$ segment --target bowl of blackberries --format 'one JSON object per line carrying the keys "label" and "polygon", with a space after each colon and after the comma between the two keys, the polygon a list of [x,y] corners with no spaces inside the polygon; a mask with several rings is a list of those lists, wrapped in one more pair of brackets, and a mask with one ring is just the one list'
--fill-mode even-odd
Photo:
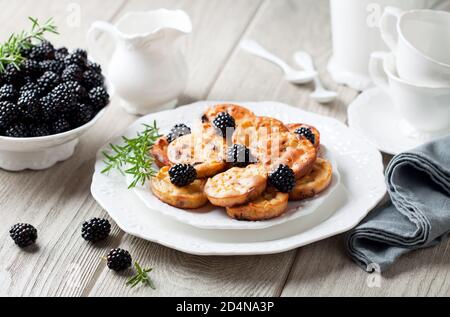
{"label": "bowl of blackberries", "polygon": [[[38,40],[19,45],[14,43],[16,52],[8,52],[14,62],[0,64],[0,167],[8,170],[41,169],[47,168],[59,161],[65,160],[73,154],[78,138],[90,128],[104,114],[104,108],[109,104],[109,97],[100,65],[90,60],[86,51],[82,49],[76,49],[69,51],[66,47],[56,48],[48,41],[37,36]],[[45,31],[45,24],[41,29]],[[40,29],[38,24],[35,28]]]}

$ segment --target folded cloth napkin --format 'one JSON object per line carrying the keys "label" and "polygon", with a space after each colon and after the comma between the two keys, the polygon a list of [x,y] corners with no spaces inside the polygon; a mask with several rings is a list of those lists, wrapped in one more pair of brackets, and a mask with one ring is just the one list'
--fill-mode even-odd
{"label": "folded cloth napkin", "polygon": [[435,245],[444,239],[450,232],[450,135],[445,137],[398,155],[393,158],[386,170],[386,180],[389,194],[392,202],[373,211],[354,229],[347,234],[346,241],[348,253],[355,262],[368,271],[379,270],[384,271],[400,256],[410,251]]}

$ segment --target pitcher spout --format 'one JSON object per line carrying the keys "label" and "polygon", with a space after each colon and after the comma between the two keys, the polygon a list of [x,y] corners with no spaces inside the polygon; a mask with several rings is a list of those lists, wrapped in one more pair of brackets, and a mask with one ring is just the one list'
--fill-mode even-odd
{"label": "pitcher spout", "polygon": [[164,33],[169,36],[175,38],[190,33],[192,30],[192,22],[188,15],[183,10],[176,10],[158,9],[158,10],[142,12],[129,12],[120,19],[117,24],[117,28],[123,37],[128,39],[143,38],[159,38],[159,33]]}

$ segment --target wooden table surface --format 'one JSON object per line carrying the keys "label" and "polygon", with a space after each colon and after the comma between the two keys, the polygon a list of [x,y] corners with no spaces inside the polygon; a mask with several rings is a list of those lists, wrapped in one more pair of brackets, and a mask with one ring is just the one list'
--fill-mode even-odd
{"label": "wooden table surface", "polygon": [[[96,150],[110,138],[128,126],[136,117],[126,114],[112,98],[112,105],[99,123],[83,137],[73,157],[45,171],[0,172],[0,295],[35,296],[298,296],[408,295],[450,295],[450,243],[446,241],[437,247],[412,253],[400,259],[392,269],[380,277],[367,274],[349,260],[344,251],[343,236],[337,236],[285,253],[263,256],[207,257],[189,255],[127,235],[114,224],[112,236],[102,244],[93,246],[80,238],[80,224],[92,216],[109,217],[95,201],[89,192]],[[64,0],[21,0],[13,1],[1,0],[0,19],[1,23],[0,38],[5,39],[10,33],[29,27],[27,16],[43,19],[54,16],[58,24],[61,36],[51,38],[55,43],[73,48],[86,46],[85,33],[94,20],[117,21],[126,11],[155,9],[160,7],[184,9],[193,19],[194,31],[187,39],[187,58],[190,70],[189,84],[179,103],[185,104],[199,100],[228,100],[255,101],[274,100],[345,121],[347,106],[357,95],[356,91],[334,83],[326,71],[326,64],[332,51],[331,42],[329,6],[327,0],[248,0],[242,1],[220,0]],[[330,105],[320,105],[309,99],[310,85],[294,86],[284,81],[281,73],[276,67],[239,50],[237,45],[242,38],[254,38],[284,59],[292,61],[291,56],[298,49],[306,50],[313,55],[325,84],[339,92],[339,99]],[[126,249],[146,267],[153,267],[152,277],[158,289],[140,287],[132,289],[125,286],[126,277],[112,273],[101,259],[109,249],[119,246]],[[8,236],[8,227],[17,222],[33,223],[40,233],[36,248],[24,252],[14,245]],[[106,50],[112,50],[112,45],[107,37],[99,37]],[[380,278],[380,287],[371,287],[374,278]]]}

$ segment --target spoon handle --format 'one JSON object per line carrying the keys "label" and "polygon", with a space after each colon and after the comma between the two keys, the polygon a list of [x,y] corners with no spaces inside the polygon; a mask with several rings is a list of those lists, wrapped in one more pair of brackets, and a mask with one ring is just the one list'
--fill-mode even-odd
{"label": "spoon handle", "polygon": [[285,73],[288,73],[290,70],[290,66],[288,65],[282,60],[273,54],[269,52],[259,44],[255,41],[246,39],[241,41],[240,46],[242,49],[252,54],[267,60],[277,65],[282,68]]}
{"label": "spoon handle", "polygon": [[[306,70],[315,71],[315,68],[313,60],[310,54],[309,54],[305,52],[302,51],[295,53],[294,58],[295,61],[298,65]],[[318,75],[314,77],[314,84],[315,82],[316,89],[324,89],[324,87]]]}

